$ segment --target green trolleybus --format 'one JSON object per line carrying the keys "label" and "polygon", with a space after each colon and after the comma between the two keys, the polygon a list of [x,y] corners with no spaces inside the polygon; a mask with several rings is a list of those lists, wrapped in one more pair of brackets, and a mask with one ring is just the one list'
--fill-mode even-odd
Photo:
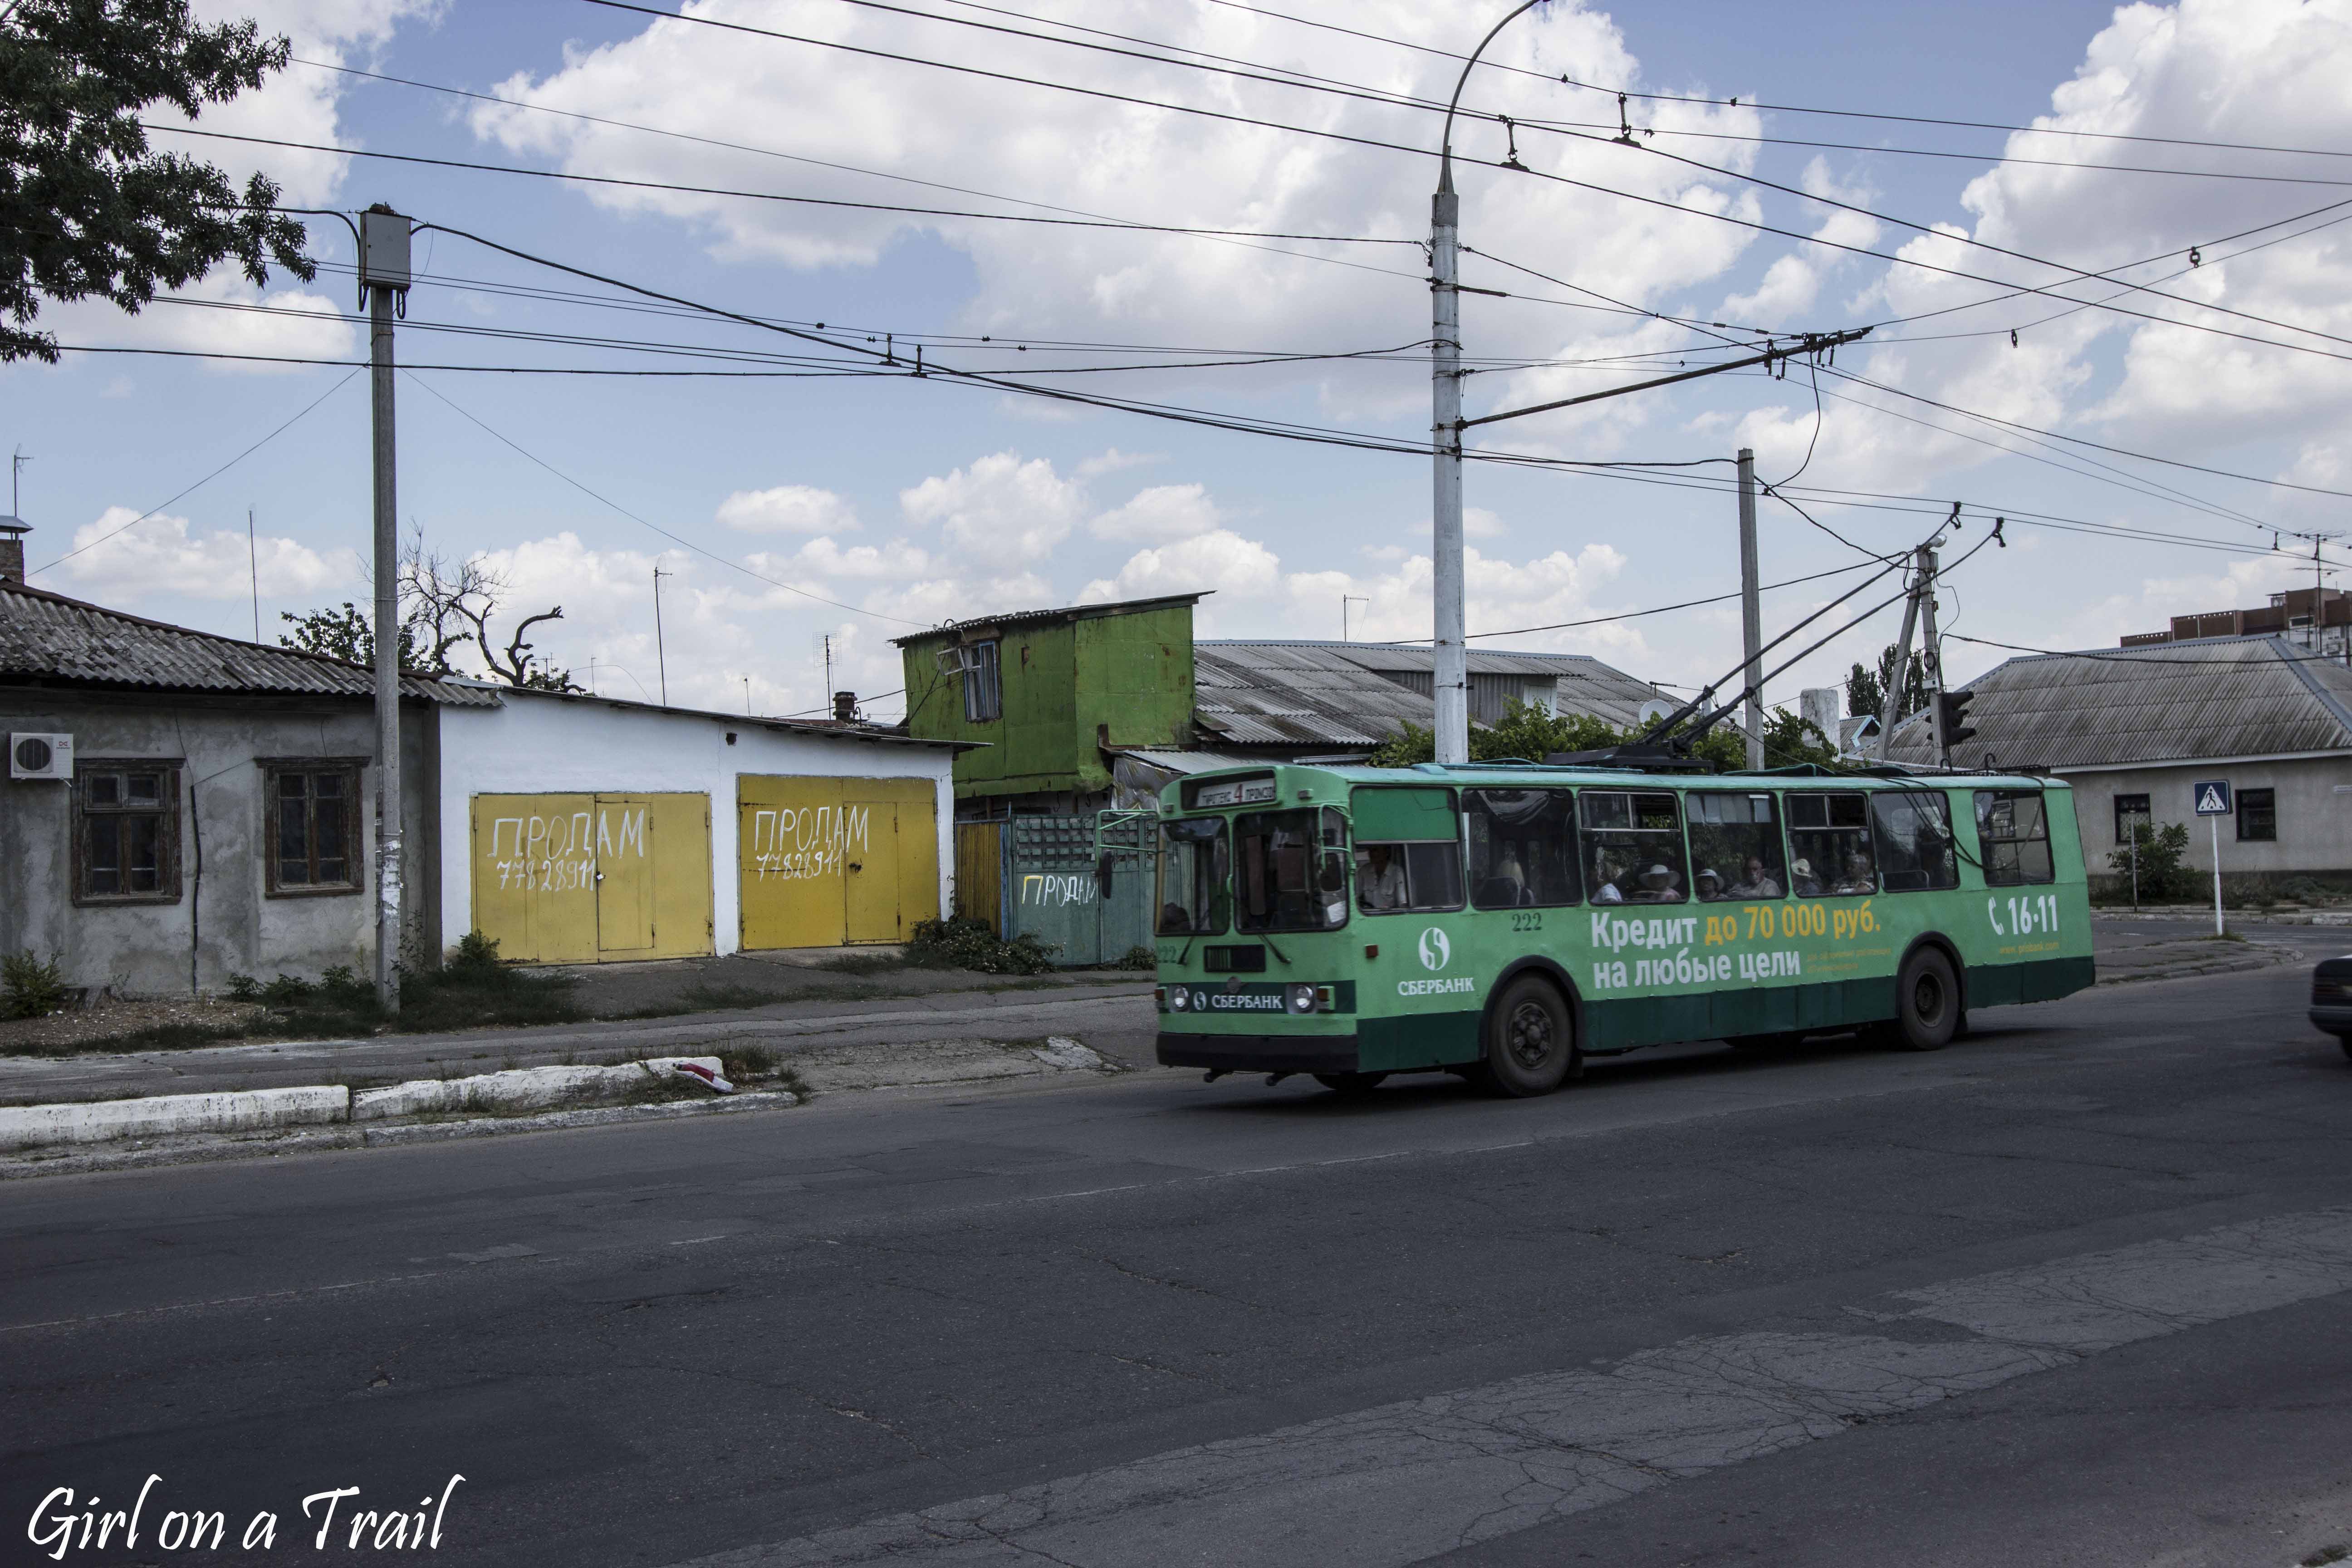
{"label": "green trolleybus", "polygon": [[2085,881],[2070,788],[2036,776],[1773,772],[1706,774],[1499,763],[1402,769],[1279,765],[1196,773],[1163,790],[1157,820],[1158,1059],[1166,1066],[1313,1076],[1342,1091],[1368,1087],[1391,1072],[1454,1070],[1516,1096],[1549,1092],[1592,1058],[1677,1041],[1724,1038],[1743,1045],[1860,1027],[1922,1051],[1948,1044],[1975,1008],[2061,997],[2095,982]]}

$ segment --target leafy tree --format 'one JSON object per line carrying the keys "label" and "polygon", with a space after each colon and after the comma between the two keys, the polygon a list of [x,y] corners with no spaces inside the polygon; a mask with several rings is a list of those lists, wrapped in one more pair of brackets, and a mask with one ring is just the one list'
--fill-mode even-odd
{"label": "leafy tree", "polygon": [[[1857,662],[1853,665],[1846,683],[1847,712],[1855,715],[1877,715],[1882,711],[1885,695],[1893,680],[1898,648],[1892,644],[1883,650],[1874,671]],[[1928,689],[1922,656],[1916,652],[1911,655],[1904,683],[1903,700],[1897,710],[1898,720],[1927,707]]]}
{"label": "leafy tree", "polygon": [[[1552,715],[1513,700],[1498,724],[1470,729],[1469,748],[1473,762],[1517,758],[1540,763],[1549,753],[1601,749],[1633,740],[1642,730],[1621,730],[1591,715]],[[1768,709],[1764,734],[1767,767],[1811,763],[1828,767],[1840,765],[1834,747],[1817,727],[1784,709]],[[1433,731],[1408,722],[1400,733],[1374,751],[1367,760],[1372,766],[1402,767],[1434,759]],[[1745,737],[1727,716],[1695,745],[1692,753],[1728,771],[1746,767]]]}
{"label": "leafy tree", "polygon": [[152,105],[170,104],[193,119],[207,105],[228,102],[287,65],[291,46],[283,36],[264,41],[251,20],[211,26],[193,23],[186,0],[16,0],[0,6],[0,363],[59,357],[54,335],[30,330],[43,301],[102,297],[134,313],[162,289],[179,289],[231,258],[257,285],[266,283],[270,260],[306,281],[316,276],[299,222],[275,209],[279,187],[257,174],[240,195],[219,168],[181,153],[150,152],[139,116]]}

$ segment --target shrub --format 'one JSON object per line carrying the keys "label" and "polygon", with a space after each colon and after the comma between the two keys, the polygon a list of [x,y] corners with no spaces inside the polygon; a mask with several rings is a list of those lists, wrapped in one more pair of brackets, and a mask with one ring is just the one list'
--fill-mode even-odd
{"label": "shrub", "polygon": [[1123,970],[1140,971],[1156,970],[1158,962],[1156,952],[1150,948],[1138,944],[1132,947],[1114,963],[1113,967]]}
{"label": "shrub", "polygon": [[445,959],[443,973],[453,977],[478,980],[505,972],[499,955],[499,942],[477,930],[467,932],[449,952]]}
{"label": "shrub", "polygon": [[[2191,876],[2184,863],[2189,845],[2189,829],[2185,824],[2168,824],[2158,829],[2144,822],[2133,826],[2132,838],[2136,846],[2139,896],[2144,900],[2165,900],[2187,898],[2194,891]],[[2108,854],[2109,868],[2129,879],[2134,866],[2134,850],[2130,847]]]}
{"label": "shrub", "polygon": [[1033,934],[1024,933],[1009,942],[1001,941],[983,921],[957,916],[945,921],[927,920],[916,923],[906,948],[907,962],[926,967],[962,969],[989,973],[1036,974],[1052,969],[1052,954],[1059,949],[1041,943]]}
{"label": "shrub", "polygon": [[0,1015],[14,1018],[32,1018],[43,1016],[62,1010],[68,997],[57,955],[43,963],[29,948],[20,952],[0,957]]}

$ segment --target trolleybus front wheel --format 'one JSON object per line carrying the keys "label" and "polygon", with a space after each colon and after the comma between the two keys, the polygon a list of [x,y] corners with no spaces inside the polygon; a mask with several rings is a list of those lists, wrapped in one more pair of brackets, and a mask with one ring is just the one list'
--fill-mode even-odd
{"label": "trolleybus front wheel", "polygon": [[1949,958],[1940,949],[1921,946],[1905,962],[1897,980],[1898,1016],[1886,1031],[1892,1042],[1916,1051],[1930,1051],[1944,1048],[1958,1032],[1962,1018],[1959,981]]}
{"label": "trolleybus front wheel", "polygon": [[1570,1076],[1577,1058],[1569,1008],[1559,990],[1547,980],[1529,973],[1513,981],[1503,991],[1489,1015],[1484,1059],[1475,1079],[1510,1097],[1529,1097],[1551,1093]]}

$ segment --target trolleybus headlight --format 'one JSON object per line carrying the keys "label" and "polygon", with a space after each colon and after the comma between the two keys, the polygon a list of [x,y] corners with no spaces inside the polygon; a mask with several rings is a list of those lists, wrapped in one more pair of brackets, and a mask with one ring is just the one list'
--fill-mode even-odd
{"label": "trolleybus headlight", "polygon": [[1306,1014],[1313,1012],[1316,1007],[1316,989],[1312,984],[1301,984],[1291,985],[1286,989],[1288,1010],[1295,1014]]}
{"label": "trolleybus headlight", "polygon": [[1186,1011],[1190,1005],[1190,993],[1184,988],[1180,986],[1168,993],[1167,997],[1168,1003],[1175,1011]]}

